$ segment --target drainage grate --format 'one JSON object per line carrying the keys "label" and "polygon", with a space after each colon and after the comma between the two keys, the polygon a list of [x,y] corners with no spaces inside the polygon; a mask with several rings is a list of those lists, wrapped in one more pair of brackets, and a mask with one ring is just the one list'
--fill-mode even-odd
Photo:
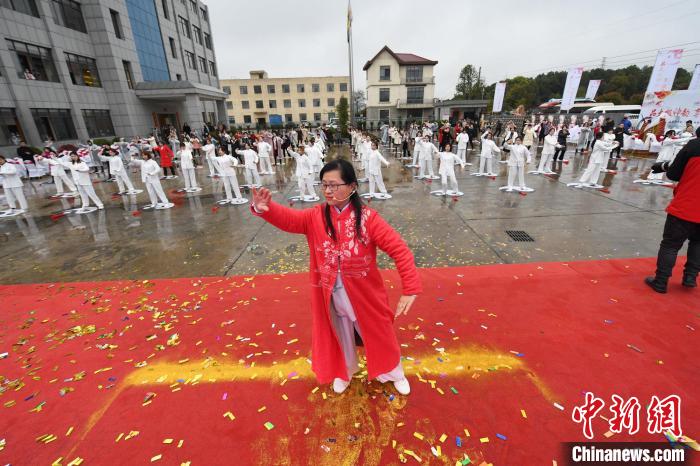
{"label": "drainage grate", "polygon": [[504,231],[516,242],[533,242],[535,241],[527,232],[520,230],[508,230]]}

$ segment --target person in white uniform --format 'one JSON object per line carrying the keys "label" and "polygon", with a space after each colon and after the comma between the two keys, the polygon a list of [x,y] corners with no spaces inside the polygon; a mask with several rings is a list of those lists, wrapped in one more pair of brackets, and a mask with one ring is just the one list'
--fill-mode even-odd
{"label": "person in white uniform", "polygon": [[[23,183],[14,164],[8,163],[4,156],[0,156],[0,176],[9,208],[9,210],[0,212],[0,216],[14,216],[28,211],[28,204],[23,192]],[[20,209],[16,209],[16,200],[19,204]]]}
{"label": "person in white uniform", "polygon": [[119,191],[118,192],[119,195],[128,194],[137,194],[142,192],[142,190],[136,190],[133,185],[128,175],[128,171],[120,155],[120,151],[111,146],[108,150],[108,156],[99,155],[100,160],[109,164],[109,170],[112,176],[116,179]]}
{"label": "person in white uniform", "polygon": [[599,176],[604,166],[607,166],[608,157],[611,152],[619,143],[615,141],[606,141],[602,132],[596,134],[594,143],[587,168],[577,183],[569,183],[566,185],[570,187],[581,188],[586,187],[603,188],[598,183]]}
{"label": "person in white uniform", "polygon": [[[525,183],[525,164],[530,164],[532,160],[531,152],[522,143],[522,138],[516,136],[514,144],[505,144],[504,147],[509,150],[509,157],[507,161],[508,167],[508,184],[498,189],[508,192],[516,191],[523,192],[533,192],[534,189],[527,187]],[[518,186],[515,185],[516,173],[518,177]]]}
{"label": "person in white uniform", "polygon": [[147,150],[142,152],[142,160],[132,158],[131,163],[141,167],[141,178],[147,189],[149,197],[151,203],[143,207],[143,209],[168,209],[174,206],[168,199],[162,187],[160,180],[161,172],[161,168],[153,158],[153,154]]}
{"label": "person in white uniform", "polygon": [[[413,177],[417,179],[435,179],[439,178],[434,175],[433,160],[434,155],[438,154],[438,150],[432,142],[430,142],[428,136],[423,136],[421,148],[419,156],[419,175]],[[428,172],[426,176],[426,171]]]}
{"label": "person in white uniform", "polygon": [[[370,152],[368,155],[368,169],[367,169],[369,181],[369,192],[361,197],[367,197],[383,199],[387,199],[391,197],[387,192],[383,179],[381,168],[382,164],[388,167],[389,163],[380,152],[376,143],[372,143]],[[375,185],[379,188],[380,194],[375,194]]]}
{"label": "person in white uniform", "polygon": [[76,212],[80,213],[89,212],[90,200],[94,202],[98,209],[104,209],[104,205],[95,192],[90,176],[90,168],[78,155],[75,151],[69,151],[70,161],[62,160],[58,158],[47,159],[49,164],[59,164],[66,168],[70,169],[74,181],[78,189],[81,199],[81,208]]}
{"label": "person in white uniform", "polygon": [[180,162],[180,167],[182,171],[185,184],[184,192],[197,192],[203,190],[198,185],[196,177],[196,172],[194,164],[194,159],[191,150],[187,148],[186,142],[182,142],[180,145],[180,149],[177,153],[177,156]]}
{"label": "person in white uniform", "polygon": [[407,167],[418,168],[419,166],[418,162],[421,148],[422,148],[422,135],[420,131],[418,131],[414,141],[413,156],[411,164],[408,164]]}
{"label": "person in white uniform", "polygon": [[483,135],[481,139],[481,147],[479,171],[473,174],[475,176],[488,176],[493,177],[498,175],[494,172],[493,163],[494,154],[502,152],[501,151],[493,140],[491,133],[487,131]]}
{"label": "person in white uniform", "polygon": [[313,171],[308,156],[305,154],[303,145],[301,145],[298,153],[290,147],[287,148],[287,152],[295,161],[295,174],[297,178],[298,187],[300,192],[299,199],[306,202],[313,201],[317,201],[320,199],[315,193],[313,181]]}
{"label": "person in white uniform", "polygon": [[310,138],[310,144],[305,147],[305,151],[308,156],[311,163],[314,174],[320,173],[323,166],[323,153],[320,148],[316,143],[315,138]]}
{"label": "person in white uniform", "polygon": [[466,158],[467,146],[469,142],[469,137],[468,132],[466,127],[463,128],[461,133],[459,133],[456,139],[457,141],[457,154],[458,158],[462,161],[462,166],[471,165],[471,164],[466,163]]}
{"label": "person in white uniform", "polygon": [[[63,188],[63,184],[65,183],[69,190],[68,197],[73,197],[77,195],[77,189],[73,182],[68,177],[65,172],[65,168],[59,164],[49,164],[47,160],[42,158],[42,159],[37,158],[37,161],[41,162],[42,165],[49,165],[50,174],[53,178],[56,188],[56,194],[50,197],[61,197],[65,195]],[[50,152],[47,154],[52,154],[58,156],[54,153]],[[101,163],[99,163],[100,167]]]}
{"label": "person in white uniform", "polygon": [[[460,196],[464,194],[458,190],[458,184],[454,169],[455,165],[458,164],[464,167],[466,163],[460,156],[453,153],[451,144],[447,143],[444,147],[444,151],[439,153],[439,157],[440,163],[438,172],[441,178],[441,190],[431,192],[431,194]],[[460,133],[461,137],[464,133]],[[451,189],[447,189],[449,185]]]}
{"label": "person in white uniform", "polygon": [[[672,163],[677,153],[694,135],[686,136],[687,137],[676,138],[676,133],[674,130],[670,130],[665,133],[664,139],[661,144],[661,148],[657,157],[656,162],[667,162]],[[645,180],[635,180],[635,183],[652,184],[656,184],[663,185],[668,183],[663,182],[664,172],[655,173],[650,172]]]}
{"label": "person in white uniform", "polygon": [[555,136],[556,128],[551,128],[547,136],[545,136],[538,169],[529,173],[534,174],[554,174],[550,167],[550,163],[558,145],[557,137]]}
{"label": "person in white uniform", "polygon": [[262,186],[259,174],[257,168],[257,164],[259,160],[258,155],[255,151],[251,149],[249,144],[246,142],[244,150],[236,150],[236,154],[243,156],[244,160],[245,176],[247,187],[258,187]]}
{"label": "person in white uniform", "polygon": [[270,156],[272,152],[272,146],[268,143],[262,140],[253,144],[257,147],[257,154],[259,159],[260,169],[259,173],[264,175],[269,174],[274,174],[271,163]]}
{"label": "person in white uniform", "polygon": [[201,149],[204,153],[207,164],[209,169],[209,173],[208,177],[212,178],[218,176],[216,172],[216,160],[215,162],[216,154],[216,148],[209,137],[206,139],[206,143]]}
{"label": "person in white uniform", "polygon": [[[221,145],[217,152],[217,156],[216,160],[218,172],[223,181],[226,195],[225,199],[217,202],[217,204],[242,204],[248,202],[241,194],[238,182],[235,168],[239,165],[238,159],[228,154],[226,154],[224,149]],[[234,199],[232,192],[236,195]]]}

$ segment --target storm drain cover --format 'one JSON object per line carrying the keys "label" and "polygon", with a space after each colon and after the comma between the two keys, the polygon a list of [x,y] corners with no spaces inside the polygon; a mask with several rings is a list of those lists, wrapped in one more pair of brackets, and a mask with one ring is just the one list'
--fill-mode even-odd
{"label": "storm drain cover", "polygon": [[536,241],[526,232],[521,230],[506,230],[506,232],[514,241],[519,242],[532,242]]}

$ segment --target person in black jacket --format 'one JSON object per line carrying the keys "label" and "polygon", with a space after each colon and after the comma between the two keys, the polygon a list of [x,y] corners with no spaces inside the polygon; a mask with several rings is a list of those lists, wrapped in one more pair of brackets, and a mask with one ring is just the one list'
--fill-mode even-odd
{"label": "person in black jacket", "polygon": [[28,147],[25,141],[21,141],[19,146],[16,151],[18,157],[22,158],[22,160],[26,162],[30,162],[34,163],[34,153],[30,147]]}
{"label": "person in black jacket", "polygon": [[685,242],[689,241],[682,283],[684,287],[693,288],[697,287],[697,277],[700,270],[700,127],[696,132],[697,138],[689,141],[679,152],[672,163],[668,162],[658,162],[652,165],[652,172],[657,173],[666,172],[668,179],[679,182],[674,190],[674,197],[666,209],[667,217],[657,259],[657,267],[655,276],[646,278],[645,283],[658,293],[666,293],[668,281],[675,265],[678,253]]}
{"label": "person in black jacket", "polygon": [[621,158],[621,150],[624,144],[624,134],[626,133],[623,122],[621,123],[614,129],[613,133],[616,141],[620,144],[611,152],[611,155],[617,152],[616,158]]}
{"label": "person in black jacket", "polygon": [[569,134],[567,126],[563,125],[559,132],[557,136],[557,147],[553,156],[552,162],[557,162],[557,157],[559,157],[559,160],[563,160],[567,147],[567,141]]}

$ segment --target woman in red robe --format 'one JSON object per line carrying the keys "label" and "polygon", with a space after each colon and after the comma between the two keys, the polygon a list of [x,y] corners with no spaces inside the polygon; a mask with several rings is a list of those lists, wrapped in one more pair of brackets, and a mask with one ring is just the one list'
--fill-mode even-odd
{"label": "woman in red robe", "polygon": [[[402,369],[399,345],[393,326],[394,319],[401,314],[406,314],[422,289],[412,253],[399,234],[376,212],[363,204],[357,192],[357,180],[352,164],[337,158],[325,165],[320,173],[322,191],[327,202],[309,209],[299,210],[289,208],[272,201],[270,191],[266,189],[253,190],[252,212],[283,231],[305,235],[309,246],[312,312],[312,368],[320,384],[333,382],[333,390],[340,394],[349,386],[352,375],[359,370],[353,332],[361,335],[366,353],[368,377],[383,382],[392,381],[398,392],[405,395],[410,394],[410,387]],[[391,310],[381,276],[376,264],[377,248],[383,250],[394,260],[401,279],[403,291],[395,312]]]}

